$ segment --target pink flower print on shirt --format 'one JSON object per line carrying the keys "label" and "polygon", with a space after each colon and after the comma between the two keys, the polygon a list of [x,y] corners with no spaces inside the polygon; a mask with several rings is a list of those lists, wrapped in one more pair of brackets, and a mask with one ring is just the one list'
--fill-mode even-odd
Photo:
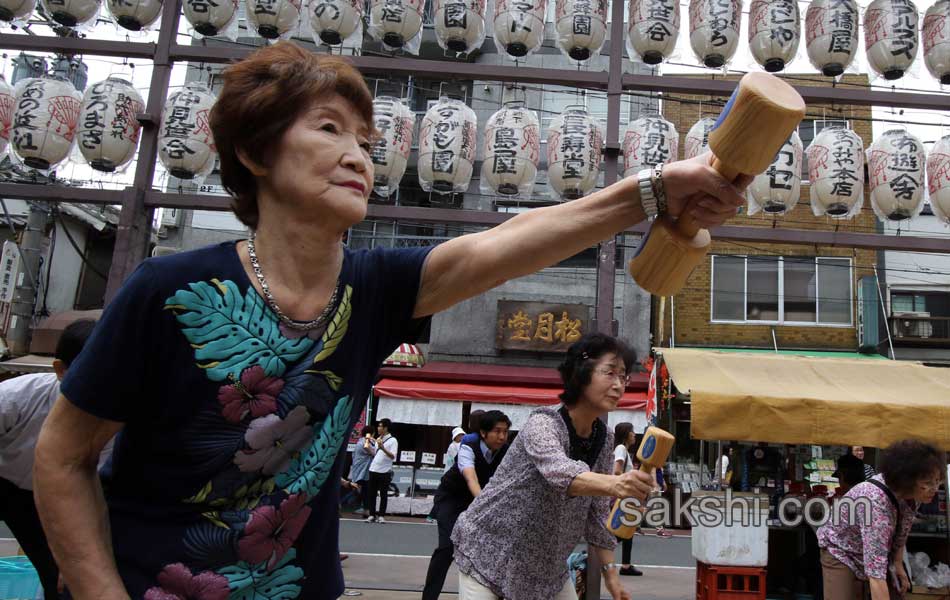
{"label": "pink flower print on shirt", "polygon": [[260,472],[266,475],[272,475],[285,469],[295,453],[304,447],[314,435],[312,429],[308,424],[309,413],[305,407],[297,406],[283,420],[274,413],[251,421],[245,436],[245,440],[250,448],[237,451],[234,457],[234,462],[242,472]]}
{"label": "pink flower print on shirt", "polygon": [[284,381],[278,378],[265,376],[262,366],[256,365],[244,370],[238,381],[229,375],[230,384],[222,386],[218,393],[218,400],[222,407],[223,416],[231,423],[240,423],[248,413],[256,418],[274,413],[277,409],[277,399],[284,386]]}
{"label": "pink flower print on shirt", "polygon": [[175,563],[166,566],[161,573],[157,576],[157,580],[161,587],[153,587],[146,591],[143,600],[227,600],[229,595],[229,588],[227,578],[212,572],[202,572],[194,576],[188,567],[180,563]]}
{"label": "pink flower print on shirt", "polygon": [[311,508],[306,505],[307,498],[305,494],[295,494],[282,501],[279,508],[272,506],[261,506],[253,510],[244,530],[244,534],[238,543],[238,551],[241,559],[252,565],[267,562],[267,570],[273,569],[281,560],[297,539],[311,512]]}

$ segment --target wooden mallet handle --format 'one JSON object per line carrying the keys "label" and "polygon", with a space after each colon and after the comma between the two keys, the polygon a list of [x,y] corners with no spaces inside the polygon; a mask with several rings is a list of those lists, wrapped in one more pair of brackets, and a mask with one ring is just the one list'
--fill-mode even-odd
{"label": "wooden mallet handle", "polygon": [[[688,209],[676,219],[675,224],[676,231],[686,239],[694,239],[701,229],[702,229]],[[718,157],[714,157],[713,163],[713,167],[724,179],[733,182],[741,173],[723,163]]]}
{"label": "wooden mallet handle", "polygon": [[[669,433],[656,427],[649,427],[644,434],[637,456],[641,464],[639,471],[650,473],[665,463],[676,439]],[[630,539],[635,535],[637,527],[631,520],[628,510],[637,510],[628,504],[625,499],[617,499],[609,516],[606,525],[608,529],[616,536],[623,539]]]}

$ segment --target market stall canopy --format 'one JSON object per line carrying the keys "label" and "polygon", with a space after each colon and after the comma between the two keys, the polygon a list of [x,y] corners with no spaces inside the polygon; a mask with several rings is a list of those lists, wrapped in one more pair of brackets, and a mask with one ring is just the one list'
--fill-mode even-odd
{"label": "market stall canopy", "polygon": [[384,366],[414,367],[419,368],[425,365],[425,361],[424,356],[420,350],[415,344],[403,343],[387,358],[383,362]]}
{"label": "market stall canopy", "polygon": [[658,348],[678,390],[691,396],[691,434],[696,439],[756,441],[793,444],[856,445],[883,448],[896,440],[913,437],[931,442],[950,451],[950,369],[925,366],[910,362],[727,353],[707,350]]}

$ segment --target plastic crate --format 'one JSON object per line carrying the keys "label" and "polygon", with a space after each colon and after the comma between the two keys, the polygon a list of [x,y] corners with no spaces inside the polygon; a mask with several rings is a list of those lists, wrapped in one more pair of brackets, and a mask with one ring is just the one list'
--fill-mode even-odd
{"label": "plastic crate", "polygon": [[696,600],[766,600],[766,567],[745,567],[710,565],[697,561]]}
{"label": "plastic crate", "polygon": [[40,588],[40,580],[34,567],[25,556],[14,556],[12,557],[0,557],[0,598],[7,600],[34,600]]}

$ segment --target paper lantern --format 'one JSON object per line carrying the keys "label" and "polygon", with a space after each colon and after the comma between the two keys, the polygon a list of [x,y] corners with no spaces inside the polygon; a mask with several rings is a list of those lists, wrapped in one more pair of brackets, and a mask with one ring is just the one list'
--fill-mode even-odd
{"label": "paper lantern", "polygon": [[484,0],[434,0],[434,25],[437,41],[442,48],[457,53],[469,53],[481,47],[486,36],[485,17],[486,5]]}
{"label": "paper lantern", "polygon": [[930,152],[927,163],[928,188],[931,207],[940,220],[946,223],[950,223],[950,134],[938,140]]}
{"label": "paper lantern", "polygon": [[765,212],[772,214],[782,214],[794,208],[800,197],[803,144],[797,132],[793,132],[790,137],[783,145],[770,166],[762,173],[756,176],[746,192],[751,202],[753,202]]}
{"label": "paper lantern", "polygon": [[496,46],[503,48],[509,57],[516,58],[521,58],[533,53],[541,47],[544,39],[544,23],[547,4],[547,0],[496,0],[493,23],[493,28]]}
{"label": "paper lantern", "polygon": [[92,20],[97,16],[100,6],[101,0],[42,0],[42,5],[45,10],[53,20],[62,25],[69,27],[75,27],[86,23]]}
{"label": "paper lantern", "polygon": [[4,77],[0,74],[0,153],[4,152],[9,144],[14,112],[14,108],[16,99],[13,88],[7,83]]}
{"label": "paper lantern", "polygon": [[705,66],[712,68],[719,68],[732,58],[738,45],[741,16],[741,0],[689,0],[690,41],[692,49]]}
{"label": "paper lantern", "polygon": [[14,113],[12,126],[13,150],[26,166],[42,170],[50,169],[65,159],[70,151],[75,136],[82,95],[67,80],[56,78],[35,78],[19,82],[16,88]]}
{"label": "paper lantern", "polygon": [[715,125],[716,120],[708,117],[701,119],[691,127],[686,136],[684,149],[685,153],[684,159],[694,158],[705,152],[708,148],[708,138],[709,134]]}
{"label": "paper lantern", "polygon": [[141,127],[137,119],[138,114],[144,112],[144,102],[140,94],[129,82],[118,77],[110,77],[87,88],[83,96],[77,131],[77,142],[80,152],[93,168],[105,172],[112,172],[128,163],[134,155],[138,143]]}
{"label": "paper lantern", "polygon": [[394,49],[402,48],[419,36],[422,30],[423,16],[423,0],[372,0],[369,31],[372,37],[389,48]]}
{"label": "paper lantern", "polygon": [[255,31],[263,38],[270,40],[275,40],[293,35],[298,28],[300,22],[302,6],[300,0],[246,0],[246,13],[249,27]]}
{"label": "paper lantern", "polygon": [[828,77],[835,77],[843,74],[853,61],[858,49],[858,21],[859,15],[858,6],[855,0],[812,0],[806,13],[806,24],[805,29],[807,54],[812,65]]}
{"label": "paper lantern", "polygon": [[636,119],[629,124],[626,130],[623,141],[624,177],[635,176],[640,170],[658,165],[676,161],[678,156],[679,137],[674,125],[660,116],[650,116]]}
{"label": "paper lantern", "polygon": [[858,210],[863,202],[864,172],[864,158],[863,143],[860,137],[851,130],[840,128],[826,128],[817,135],[807,150],[811,204],[816,217],[825,214],[837,218],[846,218]]}
{"label": "paper lantern", "polygon": [[924,200],[923,196],[925,160],[924,148],[919,139],[905,130],[895,129],[886,132],[874,141],[868,154],[871,205],[881,220],[898,221],[918,216],[922,208]]}
{"label": "paper lantern", "polygon": [[573,60],[583,62],[599,52],[606,38],[607,0],[556,0],[555,22],[556,40],[559,49]]}
{"label": "paper lantern", "polygon": [[195,81],[185,85],[183,89],[171,95],[164,106],[162,122],[158,140],[160,161],[172,176],[187,180],[202,178],[213,170],[217,153],[209,123],[209,117],[215,98],[205,86]]}
{"label": "paper lantern", "polygon": [[582,197],[594,189],[599,171],[603,141],[603,135],[598,124],[592,119],[585,108],[581,106],[568,106],[563,113],[552,120],[548,128],[547,148],[548,177],[551,188],[561,198],[571,200]]}
{"label": "paper lantern", "polygon": [[196,32],[204,36],[214,36],[227,29],[238,15],[238,0],[183,0],[183,8],[184,16]]}
{"label": "paper lantern", "polygon": [[411,150],[415,117],[412,111],[398,98],[387,96],[376,97],[373,103],[374,111],[374,125],[381,135],[374,145],[370,156],[375,166],[374,191],[377,195],[388,197],[397,189],[406,169]]}
{"label": "paper lantern", "polygon": [[939,0],[928,9],[923,24],[922,35],[926,65],[930,73],[944,85],[950,85],[950,0]]}
{"label": "paper lantern", "polygon": [[508,103],[489,118],[485,132],[485,154],[481,171],[481,182],[484,193],[493,193],[507,196],[528,195],[532,191],[537,175],[537,168],[540,156],[540,129],[538,117],[534,111],[527,109],[521,101]]}
{"label": "paper lantern", "polygon": [[918,36],[919,12],[911,0],[874,0],[865,11],[864,20],[865,47],[869,64],[873,70],[889,81],[900,78],[915,59],[918,48]]}
{"label": "paper lantern", "polygon": [[751,5],[748,39],[751,52],[756,61],[768,72],[775,72],[783,70],[787,64],[794,59],[799,45],[800,35],[800,12],[796,0],[754,0]]}
{"label": "paper lantern", "polygon": [[0,21],[10,22],[13,21],[23,21],[28,19],[36,7],[36,0],[0,0]]}
{"label": "paper lantern", "polygon": [[424,191],[433,191],[440,194],[460,193],[466,191],[471,179],[475,157],[477,126],[477,119],[473,110],[461,101],[443,97],[428,110],[423,119],[420,131],[418,169],[420,184]]}
{"label": "paper lantern", "polygon": [[627,34],[627,48],[629,56],[639,56],[644,63],[650,65],[658,64],[670,56],[675,48],[680,26],[680,12],[679,3],[674,0],[629,0]]}
{"label": "paper lantern", "polygon": [[316,42],[333,46],[341,44],[356,32],[361,29],[364,6],[362,0],[312,0],[309,5],[310,25]]}
{"label": "paper lantern", "polygon": [[162,0],[106,0],[106,5],[112,17],[118,25],[131,31],[139,31],[155,23],[161,14],[162,8]]}

